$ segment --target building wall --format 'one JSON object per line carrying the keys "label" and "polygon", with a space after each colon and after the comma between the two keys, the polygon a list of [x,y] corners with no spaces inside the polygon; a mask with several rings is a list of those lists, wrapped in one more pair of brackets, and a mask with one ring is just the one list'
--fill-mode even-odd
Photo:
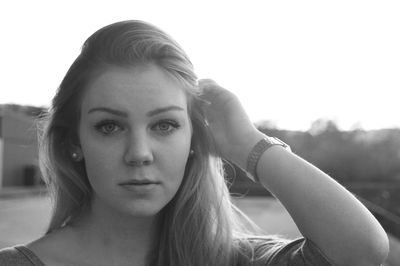
{"label": "building wall", "polygon": [[[1,136],[1,125],[0,128],[0,190],[2,186],[3,181],[2,183],[3,177],[3,157],[4,159],[3,154],[3,138]],[[2,122],[0,118],[0,120],[0,125]]]}
{"label": "building wall", "polygon": [[30,168],[37,167],[38,163],[37,156],[37,143],[36,132],[34,122],[34,118],[20,112],[7,108],[3,110],[2,119],[3,158],[2,166],[2,171],[1,186],[21,186],[28,183],[32,183],[27,176],[27,174],[31,176],[33,171],[26,168]]}

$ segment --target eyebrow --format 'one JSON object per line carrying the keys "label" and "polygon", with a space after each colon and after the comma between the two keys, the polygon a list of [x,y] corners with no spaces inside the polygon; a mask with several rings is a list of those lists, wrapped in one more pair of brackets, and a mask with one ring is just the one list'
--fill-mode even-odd
{"label": "eyebrow", "polygon": [[[164,112],[173,111],[184,111],[185,109],[181,107],[173,105],[165,107],[157,108],[148,112],[146,115],[149,117],[151,117]],[[88,112],[88,114],[92,113],[96,111],[111,113],[111,114],[123,117],[125,118],[128,117],[128,113],[118,110],[106,107],[97,107],[90,109]]]}
{"label": "eyebrow", "polygon": [[88,114],[98,111],[103,112],[111,113],[111,114],[123,117],[128,117],[128,114],[125,112],[117,110],[111,108],[103,107],[95,107],[97,108],[93,108],[88,111]]}
{"label": "eyebrow", "polygon": [[154,109],[154,110],[148,112],[147,115],[149,117],[156,115],[160,113],[171,111],[184,111],[184,108],[178,106],[172,105],[171,106],[163,107]]}

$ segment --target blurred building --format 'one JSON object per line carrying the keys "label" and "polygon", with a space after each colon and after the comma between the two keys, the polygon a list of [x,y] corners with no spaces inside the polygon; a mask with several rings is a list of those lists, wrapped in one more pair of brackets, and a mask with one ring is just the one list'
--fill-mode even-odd
{"label": "blurred building", "polygon": [[0,105],[0,188],[10,186],[31,186],[39,183],[38,161],[37,150],[37,138],[35,122],[35,115],[39,109],[35,107],[28,107],[9,104],[5,105]]}

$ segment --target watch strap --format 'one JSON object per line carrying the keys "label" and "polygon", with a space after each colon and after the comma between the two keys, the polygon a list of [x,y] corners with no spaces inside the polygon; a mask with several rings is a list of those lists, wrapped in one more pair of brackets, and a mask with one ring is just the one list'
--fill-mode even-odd
{"label": "watch strap", "polygon": [[279,139],[275,137],[270,137],[266,136],[259,141],[258,141],[251,151],[248,157],[246,170],[254,179],[252,180],[260,184],[260,181],[258,177],[256,172],[258,163],[263,153],[271,147],[277,145],[281,146],[290,151],[290,146],[285,143]]}

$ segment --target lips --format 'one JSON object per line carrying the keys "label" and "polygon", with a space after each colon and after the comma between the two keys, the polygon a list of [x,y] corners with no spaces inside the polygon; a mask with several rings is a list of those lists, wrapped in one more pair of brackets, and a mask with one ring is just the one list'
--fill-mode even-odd
{"label": "lips", "polygon": [[123,186],[138,185],[136,186],[145,185],[158,184],[161,182],[151,181],[153,180],[143,179],[139,180],[135,179],[136,180],[129,180],[119,183],[119,185]]}
{"label": "lips", "polygon": [[146,197],[152,195],[153,195],[153,193],[157,191],[157,189],[161,183],[153,180],[143,179],[134,179],[130,180],[127,180],[119,183],[119,186],[124,190],[129,192],[130,193],[134,193],[133,195],[139,196],[142,197]]}

